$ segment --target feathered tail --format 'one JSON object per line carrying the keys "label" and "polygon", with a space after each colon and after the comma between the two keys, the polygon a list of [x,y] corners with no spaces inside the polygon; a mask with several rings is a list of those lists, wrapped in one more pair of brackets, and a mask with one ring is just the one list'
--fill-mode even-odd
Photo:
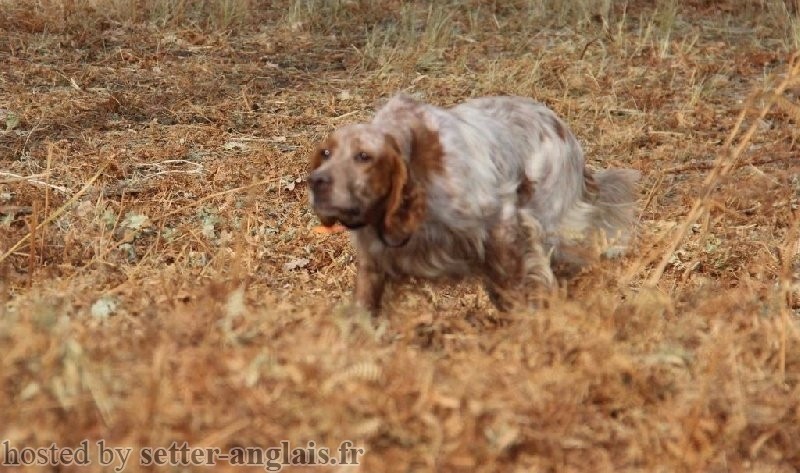
{"label": "feathered tail", "polygon": [[615,257],[624,253],[629,244],[634,232],[636,200],[636,187],[641,175],[638,171],[626,169],[610,169],[592,172],[586,168],[584,175],[585,192],[583,197],[565,217],[562,223],[562,231],[553,253],[557,274],[568,275],[575,272],[597,259],[598,256]]}
{"label": "feathered tail", "polygon": [[608,257],[614,257],[624,253],[631,239],[634,229],[635,199],[636,186],[641,174],[637,171],[628,169],[607,169],[595,173],[587,179],[587,187],[592,180],[596,187],[594,204],[596,208],[592,220],[592,227],[602,231],[604,239],[605,248],[603,254]]}

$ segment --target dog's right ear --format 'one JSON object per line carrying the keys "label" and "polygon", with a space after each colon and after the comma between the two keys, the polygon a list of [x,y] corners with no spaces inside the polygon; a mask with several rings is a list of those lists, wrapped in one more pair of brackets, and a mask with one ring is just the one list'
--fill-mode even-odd
{"label": "dog's right ear", "polygon": [[308,172],[309,174],[321,166],[331,156],[333,144],[330,139],[326,139],[315,148],[310,157],[309,161]]}
{"label": "dog's right ear", "polygon": [[[333,144],[330,138],[328,138],[315,148],[310,157],[309,162],[308,173],[309,175],[314,171],[320,167],[323,163],[329,159],[333,151]],[[337,221],[335,218],[318,216],[320,221],[323,226],[330,227],[334,225]],[[306,177],[306,181],[308,182],[311,180]]]}

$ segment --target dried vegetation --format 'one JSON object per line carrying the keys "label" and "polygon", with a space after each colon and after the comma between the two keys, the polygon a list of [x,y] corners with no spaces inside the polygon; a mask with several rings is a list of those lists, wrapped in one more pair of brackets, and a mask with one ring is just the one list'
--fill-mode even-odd
{"label": "dried vegetation", "polygon": [[[16,445],[75,445],[85,438],[131,447],[167,445],[173,441],[216,446],[275,446],[284,438],[302,446],[310,440],[332,447],[349,438],[367,449],[360,471],[726,471],[789,472],[800,468],[799,127],[797,51],[800,40],[796,2],[547,0],[410,2],[367,0],[204,1],[200,0],[0,0],[0,437]],[[633,167],[642,170],[640,235],[631,256],[581,275],[537,313],[497,314],[476,284],[406,286],[392,295],[386,316],[372,321],[346,304],[353,277],[353,254],[344,235],[315,235],[304,183],[306,154],[316,140],[339,124],[366,118],[379,100],[398,90],[412,91],[443,105],[484,94],[521,94],[544,101],[567,119],[584,144],[592,165]]]}

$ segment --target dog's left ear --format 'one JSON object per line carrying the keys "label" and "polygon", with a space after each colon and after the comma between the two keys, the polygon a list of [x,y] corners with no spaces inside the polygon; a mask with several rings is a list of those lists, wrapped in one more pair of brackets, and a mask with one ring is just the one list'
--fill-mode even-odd
{"label": "dog's left ear", "polygon": [[381,233],[381,237],[386,245],[392,247],[398,247],[404,245],[411,237],[421,224],[426,212],[425,192],[421,183],[415,181],[410,172],[409,167],[403,158],[398,147],[393,143],[395,149],[391,156],[390,190],[388,195]]}

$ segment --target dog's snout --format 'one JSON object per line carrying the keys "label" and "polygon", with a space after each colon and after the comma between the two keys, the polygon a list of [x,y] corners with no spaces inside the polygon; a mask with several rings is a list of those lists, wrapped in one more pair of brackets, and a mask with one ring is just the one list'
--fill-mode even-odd
{"label": "dog's snout", "polygon": [[332,179],[329,173],[318,170],[311,173],[308,179],[310,184],[312,188],[317,189],[324,186],[328,186],[332,183]]}
{"label": "dog's snout", "polygon": [[345,208],[340,208],[339,211],[344,215],[350,217],[354,217],[360,215],[361,211],[359,207],[347,207]]}

